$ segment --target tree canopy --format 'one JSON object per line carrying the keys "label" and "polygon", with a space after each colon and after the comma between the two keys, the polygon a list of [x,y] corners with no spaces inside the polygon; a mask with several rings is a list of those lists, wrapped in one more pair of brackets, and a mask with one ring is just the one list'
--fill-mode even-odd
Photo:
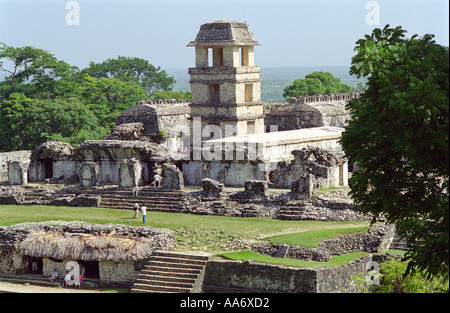
{"label": "tree canopy", "polygon": [[0,70],[5,76],[0,83],[0,151],[9,151],[25,149],[32,149],[49,140],[64,141],[76,145],[88,139],[97,139],[109,133],[111,127],[115,127],[115,120],[118,115],[141,100],[152,99],[152,100],[165,99],[169,97],[179,99],[190,99],[190,92],[172,92],[175,79],[159,68],[140,58],[120,57],[100,63],[91,62],[89,67],[81,70],[57,58],[45,50],[32,47],[12,47],[0,42]]}
{"label": "tree canopy", "polygon": [[138,84],[147,94],[148,98],[152,97],[152,94],[158,91],[171,91],[175,83],[175,79],[167,75],[167,73],[159,67],[155,67],[146,60],[135,57],[135,58],[119,56],[115,59],[109,59],[101,63],[97,63],[91,62],[89,66],[81,71],[83,74],[87,74],[96,78],[114,78],[124,82],[129,82]]}
{"label": "tree canopy", "polygon": [[293,84],[285,87],[283,95],[286,98],[320,94],[345,93],[352,92],[354,89],[348,85],[341,83],[340,79],[335,77],[332,73],[320,71],[317,71],[306,75],[304,79],[298,79],[294,80]]}
{"label": "tree canopy", "polygon": [[384,216],[389,223],[395,223],[398,234],[404,237],[411,249],[405,256],[409,261],[408,274],[415,269],[423,270],[429,276],[443,274],[448,275],[449,261],[449,210],[448,203],[449,163],[449,49],[434,42],[433,35],[427,34],[420,38],[416,35],[406,39],[405,31],[400,26],[393,28],[387,25],[382,29],[376,28],[372,33],[357,41],[350,73],[362,77],[367,77],[367,87],[361,98],[351,100],[348,105],[351,116],[341,140],[346,153],[359,168],[352,178],[351,196],[364,212],[374,214],[373,222]]}

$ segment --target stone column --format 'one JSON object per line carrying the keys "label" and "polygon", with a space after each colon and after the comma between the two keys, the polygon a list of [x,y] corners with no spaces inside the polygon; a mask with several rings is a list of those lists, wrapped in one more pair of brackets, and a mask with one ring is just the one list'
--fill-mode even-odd
{"label": "stone column", "polygon": [[98,185],[99,171],[99,166],[97,163],[93,162],[82,162],[80,165],[80,183],[82,187],[89,187],[96,186]]}
{"label": "stone column", "polygon": [[119,170],[119,186],[122,187],[133,187],[136,185],[138,185],[141,178],[142,172],[142,166],[139,161],[135,160],[131,160],[127,162],[125,161],[120,163]]}
{"label": "stone column", "polygon": [[20,163],[20,162],[15,161],[13,162],[8,162],[8,176],[9,184],[14,185],[22,185],[27,183],[28,181],[27,171],[27,167]]}

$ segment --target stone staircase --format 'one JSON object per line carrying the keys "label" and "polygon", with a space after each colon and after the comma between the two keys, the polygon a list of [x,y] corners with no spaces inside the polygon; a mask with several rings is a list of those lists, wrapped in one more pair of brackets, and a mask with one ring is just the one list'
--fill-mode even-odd
{"label": "stone staircase", "polygon": [[186,293],[201,292],[201,287],[205,268],[210,256],[203,254],[186,254],[171,252],[156,251],[150,257],[139,276],[131,288],[131,293]]}
{"label": "stone staircase", "polygon": [[136,201],[140,206],[144,204],[148,207],[150,211],[175,212],[179,212],[178,208],[183,199],[183,191],[166,190],[161,188],[155,188],[145,187],[140,189],[138,196],[133,196],[132,190],[116,187],[106,188],[92,189],[87,192],[88,195],[97,195],[101,196],[101,206],[106,208],[123,209],[133,209],[133,205]]}
{"label": "stone staircase", "polygon": [[[32,285],[50,287],[59,287],[62,283],[53,283],[48,280],[49,275],[35,274],[30,274],[0,273],[0,281],[3,281],[17,283],[24,283]],[[85,288],[93,289],[98,287],[98,279],[94,279],[84,278],[82,286]],[[62,282],[62,277],[61,280]]]}
{"label": "stone staircase", "polygon": [[296,204],[297,205],[284,205],[284,206],[280,208],[280,210],[278,214],[278,218],[284,220],[301,220],[303,215],[305,211],[305,206],[301,206]]}

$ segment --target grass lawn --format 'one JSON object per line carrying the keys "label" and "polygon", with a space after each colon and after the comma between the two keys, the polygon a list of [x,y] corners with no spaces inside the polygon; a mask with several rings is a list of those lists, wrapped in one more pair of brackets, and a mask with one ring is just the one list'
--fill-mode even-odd
{"label": "grass lawn", "polygon": [[[176,231],[176,240],[178,244],[178,250],[198,250],[215,252],[228,250],[228,245],[235,239],[262,239],[268,237],[272,241],[282,243],[288,243],[286,238],[298,237],[300,232],[306,235],[309,231],[346,228],[355,228],[354,230],[361,231],[361,227],[367,227],[369,222],[365,221],[337,222],[307,221],[291,221],[262,218],[249,218],[216,216],[158,212],[148,212],[146,226],[150,226],[170,229]],[[0,225],[10,225],[25,222],[39,222],[53,220],[63,220],[70,221],[77,220],[98,223],[115,223],[133,226],[144,226],[141,218],[133,219],[134,211],[88,207],[37,206],[13,205],[0,205]],[[315,233],[314,237],[318,240],[320,233]],[[284,234],[293,234],[290,236],[278,236]],[[330,236],[329,232],[325,232],[324,236]]]}
{"label": "grass lawn", "polygon": [[[294,259],[284,258],[275,258],[270,256],[259,254],[255,252],[251,251],[239,251],[237,252],[231,252],[219,254],[221,257],[232,260],[239,260],[243,261],[254,260],[259,263],[276,264],[291,267],[314,268],[321,266],[328,267],[332,267],[345,264],[351,261],[362,257],[368,254],[367,252],[355,252],[347,254],[332,257],[330,261],[326,262],[308,261]],[[404,255],[405,251],[399,250],[390,250],[386,251],[394,254],[400,254]]]}
{"label": "grass lawn", "polygon": [[319,243],[324,240],[335,238],[340,235],[362,232],[367,232],[370,226],[365,226],[361,227],[343,228],[313,230],[305,232],[301,232],[289,234],[268,237],[263,239],[275,244],[284,244],[300,246],[311,248],[317,248]]}
{"label": "grass lawn", "polygon": [[239,251],[237,252],[232,252],[220,254],[219,256],[232,260],[242,260],[240,261],[254,260],[259,263],[276,264],[291,267],[314,268],[319,266],[330,267],[336,266],[348,263],[348,262],[362,257],[369,253],[363,252],[356,252],[338,256],[332,257],[330,261],[326,262],[308,261],[300,260],[296,259],[282,258],[275,258],[270,256],[259,254],[255,252],[251,251]]}

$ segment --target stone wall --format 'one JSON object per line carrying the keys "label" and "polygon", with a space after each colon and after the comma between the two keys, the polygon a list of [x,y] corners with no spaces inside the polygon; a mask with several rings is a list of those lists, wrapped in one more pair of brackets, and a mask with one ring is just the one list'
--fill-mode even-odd
{"label": "stone wall", "polygon": [[0,153],[0,184],[4,183],[3,184],[8,182],[8,163],[11,162],[20,162],[20,164],[28,165],[30,162],[30,158],[32,151],[30,150],[21,150],[23,151],[5,152]]}
{"label": "stone wall", "polygon": [[368,262],[372,261],[373,255],[367,255],[367,256],[340,266],[328,268],[324,267],[319,267],[315,269],[286,267],[274,265],[255,263],[251,261],[209,261],[206,270],[203,288],[204,292],[215,293],[327,293],[350,292],[359,292],[351,283],[350,277],[365,272],[365,267]]}
{"label": "stone wall", "polygon": [[260,242],[240,240],[234,241],[230,247],[234,249],[245,250],[251,250],[258,253],[275,257],[280,249],[284,247],[286,251],[284,257],[309,261],[327,262],[334,256],[356,252],[360,252],[377,253],[387,251],[395,236],[395,227],[387,225],[379,225],[374,227],[370,228],[368,232],[342,235],[337,238],[320,242],[318,248],[309,248],[296,246],[292,246],[271,244],[267,242]]}

